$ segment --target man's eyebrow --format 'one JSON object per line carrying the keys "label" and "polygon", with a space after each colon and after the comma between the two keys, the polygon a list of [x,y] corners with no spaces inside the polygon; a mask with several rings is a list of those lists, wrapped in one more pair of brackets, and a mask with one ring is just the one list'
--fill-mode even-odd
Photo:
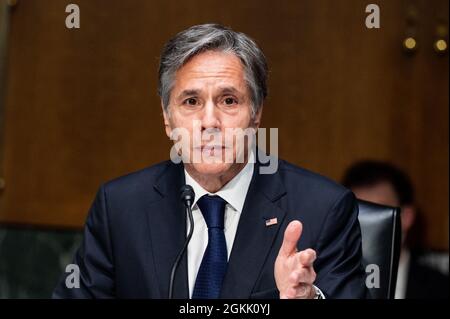
{"label": "man's eyebrow", "polygon": [[[219,88],[220,94],[230,94],[239,95],[243,93],[239,91],[239,90],[232,86],[225,86]],[[200,95],[200,90],[196,89],[186,89],[188,90],[183,90],[177,97],[177,99],[181,99],[189,96],[193,96]]]}
{"label": "man's eyebrow", "polygon": [[176,97],[179,99],[189,96],[199,95],[199,92],[201,91],[194,89],[187,89],[189,90],[184,90]]}
{"label": "man's eyebrow", "polygon": [[221,95],[222,94],[237,94],[235,95],[242,93],[239,90],[232,86],[228,86],[220,88]]}

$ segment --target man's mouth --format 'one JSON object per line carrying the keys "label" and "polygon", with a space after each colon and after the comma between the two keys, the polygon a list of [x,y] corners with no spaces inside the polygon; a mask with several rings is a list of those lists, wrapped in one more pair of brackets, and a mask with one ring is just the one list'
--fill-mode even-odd
{"label": "man's mouth", "polygon": [[227,149],[227,147],[223,145],[203,145],[199,147],[194,148],[197,150],[201,150],[199,151],[205,152],[215,150],[222,150]]}

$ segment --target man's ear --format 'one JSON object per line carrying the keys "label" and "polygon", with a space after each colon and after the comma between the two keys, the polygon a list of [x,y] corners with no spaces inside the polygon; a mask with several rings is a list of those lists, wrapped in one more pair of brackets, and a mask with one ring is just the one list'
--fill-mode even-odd
{"label": "man's ear", "polygon": [[261,121],[262,115],[263,105],[261,105],[258,110],[254,117],[253,122],[254,127],[257,129],[259,128]]}
{"label": "man's ear", "polygon": [[406,233],[410,230],[415,221],[416,216],[416,212],[414,206],[412,205],[403,205],[401,208],[401,213],[402,231]]}
{"label": "man's ear", "polygon": [[169,111],[164,108],[164,105],[161,99],[161,105],[163,113],[163,118],[166,135],[170,138],[171,136],[172,131],[169,119],[169,115],[168,113]]}

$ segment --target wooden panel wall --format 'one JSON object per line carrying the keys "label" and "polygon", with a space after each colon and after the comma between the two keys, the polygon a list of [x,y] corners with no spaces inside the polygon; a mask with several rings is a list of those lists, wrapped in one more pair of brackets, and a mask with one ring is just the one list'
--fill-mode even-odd
{"label": "wooden panel wall", "polygon": [[[177,32],[193,24],[218,22],[251,35],[263,47],[270,65],[269,95],[263,115],[263,127],[279,127],[281,157],[339,180],[345,168],[357,159],[367,158],[389,160],[406,170],[412,177],[417,189],[419,205],[424,209],[429,229],[427,241],[433,248],[448,249],[448,54],[439,57],[432,48],[438,18],[448,27],[448,0],[419,1],[389,0],[377,1],[381,9],[381,28],[368,30],[364,24],[368,1],[352,0],[261,1],[159,0],[75,0],[19,0],[11,13],[3,138],[5,147],[2,153],[5,188],[0,194],[0,221],[59,226],[81,226],[99,183],[168,158],[169,144],[164,134],[156,88],[158,57],[164,42]],[[405,55],[400,44],[406,33],[406,16],[410,5],[417,7],[417,35],[419,50],[413,55]],[[65,26],[65,6],[76,2],[81,10],[81,29],[69,31]]]}

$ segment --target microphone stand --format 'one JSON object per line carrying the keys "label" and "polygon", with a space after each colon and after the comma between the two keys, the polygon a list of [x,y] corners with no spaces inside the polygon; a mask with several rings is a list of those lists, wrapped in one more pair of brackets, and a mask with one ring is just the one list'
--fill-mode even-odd
{"label": "microphone stand", "polygon": [[169,289],[169,299],[173,299],[173,287],[176,271],[183,256],[191,239],[193,233],[194,225],[193,216],[191,206],[191,202],[188,198],[187,200],[183,198],[186,210],[188,214],[190,228],[182,249],[179,253],[172,267],[170,278]]}

